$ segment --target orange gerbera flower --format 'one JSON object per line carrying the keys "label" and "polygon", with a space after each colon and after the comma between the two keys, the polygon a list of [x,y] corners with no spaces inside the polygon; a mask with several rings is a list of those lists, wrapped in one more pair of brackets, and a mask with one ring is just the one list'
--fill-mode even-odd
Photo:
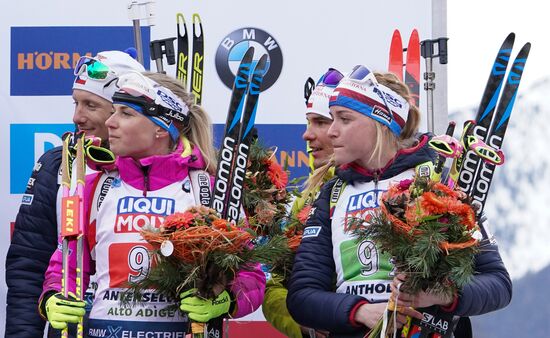
{"label": "orange gerbera flower", "polygon": [[217,219],[212,222],[212,228],[220,230],[230,231],[231,229],[231,224],[227,220],[221,219]]}
{"label": "orange gerbera flower", "polygon": [[277,189],[281,189],[285,188],[288,182],[288,175],[277,162],[268,159],[265,163],[268,165],[268,169],[267,174],[270,179],[272,183]]}
{"label": "orange gerbera flower", "polygon": [[439,182],[438,182],[434,184],[432,190],[436,190],[441,192],[448,196],[457,197],[458,197],[458,191],[456,190],[454,190],[446,185]]}
{"label": "orange gerbera flower", "polygon": [[312,208],[312,205],[307,205],[299,211],[296,215],[296,217],[300,223],[300,224],[305,225],[306,222],[309,216],[310,212]]}
{"label": "orange gerbera flower", "polygon": [[188,211],[182,212],[177,212],[173,214],[166,217],[162,226],[166,229],[170,229],[172,228],[176,229],[185,228],[189,228],[192,222],[195,218],[194,214]]}

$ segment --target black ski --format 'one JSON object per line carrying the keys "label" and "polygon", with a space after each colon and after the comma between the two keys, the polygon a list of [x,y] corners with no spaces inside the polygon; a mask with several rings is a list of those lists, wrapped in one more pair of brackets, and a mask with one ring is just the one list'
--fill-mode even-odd
{"label": "black ski", "polygon": [[[195,104],[200,105],[202,101],[203,84],[204,62],[204,40],[202,23],[199,15],[196,12],[193,16],[193,41],[192,45],[193,49],[192,54],[193,58],[192,62],[191,75],[191,84],[190,86],[191,92],[194,96],[195,100]],[[196,28],[199,27],[200,29]]]}
{"label": "black ski", "polygon": [[242,119],[241,126],[239,133],[239,143],[235,149],[235,163],[233,167],[233,175],[231,192],[228,198],[227,211],[227,219],[236,223],[239,219],[243,197],[243,184],[246,172],[250,145],[253,139],[252,129],[254,126],[256,113],[262,80],[265,72],[268,57],[265,53],[257,63],[252,74],[250,82]]}
{"label": "black ski", "polygon": [[187,71],[188,67],[189,53],[189,44],[188,37],[187,28],[183,14],[177,13],[176,17],[177,23],[177,59],[176,78],[182,83],[184,87],[188,90],[187,83],[188,75]]}
{"label": "black ski", "polygon": [[[189,41],[187,27],[183,14],[177,13],[176,17],[177,25],[177,48],[178,52],[176,72],[176,78],[183,84],[187,91],[191,92],[194,96],[195,104],[200,105],[202,101],[204,65],[204,40],[202,23],[200,17],[197,13],[193,14],[192,19],[193,30],[192,51],[192,58],[191,77],[188,76],[189,52]],[[188,84],[188,77],[190,80]]]}
{"label": "black ski", "polygon": [[236,156],[235,149],[238,144],[241,125],[241,119],[244,105],[245,97],[248,87],[248,82],[251,71],[254,50],[251,46],[246,52],[239,66],[234,82],[225,128],[224,136],[221,143],[218,158],[218,167],[216,175],[214,190],[212,198],[212,208],[216,210],[223,218],[227,218],[227,206],[231,190],[234,160]]}
{"label": "black ski", "polygon": [[[508,74],[506,83],[496,109],[496,112],[488,136],[485,140],[487,144],[495,149],[501,149],[503,140],[516,98],[521,78],[530,49],[531,43],[526,43],[522,48],[515,59]],[[483,210],[496,165],[482,160],[477,171],[472,190],[470,194],[473,200],[473,204],[478,205],[479,209],[477,210],[478,216]]]}
{"label": "black ski", "polygon": [[[522,48],[515,59],[508,73],[504,87],[502,87],[515,36],[511,32],[502,45],[494,64],[477,113],[475,124],[466,123],[463,132],[463,138],[468,134],[472,133],[476,136],[495,149],[500,149],[513,107],[523,71],[530,49],[530,43],[526,43]],[[479,206],[478,211],[478,217],[483,209],[494,172],[495,165],[482,160],[472,151],[465,151],[465,155],[457,160],[463,164],[456,163],[459,173],[458,186],[473,198],[473,203]],[[423,312],[425,320],[413,319],[409,333],[406,337],[451,337],[458,318],[451,313],[443,312],[436,306],[428,308],[416,310]],[[480,228],[484,238],[488,238],[485,228]]]}
{"label": "black ski", "polygon": [[[484,141],[488,133],[504,80],[508,63],[510,59],[515,37],[515,33],[510,33],[504,41],[499,51],[495,60],[488,80],[477,112],[473,134]],[[459,169],[460,174],[458,184],[461,190],[468,194],[472,192],[472,185],[481,160],[474,152],[466,151],[461,160],[462,165]]]}

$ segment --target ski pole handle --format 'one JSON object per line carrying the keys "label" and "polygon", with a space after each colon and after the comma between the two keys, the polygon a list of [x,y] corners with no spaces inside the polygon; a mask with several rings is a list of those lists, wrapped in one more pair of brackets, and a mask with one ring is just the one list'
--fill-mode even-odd
{"label": "ski pole handle", "polygon": [[169,38],[151,41],[150,46],[151,60],[154,60],[156,63],[158,73],[165,73],[163,66],[163,55],[166,55],[167,63],[171,65],[175,64],[175,54],[173,41],[177,38],[173,38]]}
{"label": "ski pole handle", "polygon": [[[443,154],[439,154],[434,167],[434,180],[439,182],[440,180],[441,182],[441,177],[446,158]],[[454,121],[450,121],[447,129],[445,135],[449,136],[453,135],[456,124]]]}

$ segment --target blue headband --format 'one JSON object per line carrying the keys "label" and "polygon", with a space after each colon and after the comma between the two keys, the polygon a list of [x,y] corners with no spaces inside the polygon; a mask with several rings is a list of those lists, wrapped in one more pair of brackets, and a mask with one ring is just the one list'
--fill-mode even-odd
{"label": "blue headband", "polygon": [[163,116],[152,116],[148,115],[143,112],[143,107],[135,103],[119,100],[114,100],[113,104],[121,104],[129,107],[135,110],[143,115],[151,121],[162,128],[168,131],[171,138],[175,143],[178,140],[180,135],[178,130],[174,124],[170,119]]}

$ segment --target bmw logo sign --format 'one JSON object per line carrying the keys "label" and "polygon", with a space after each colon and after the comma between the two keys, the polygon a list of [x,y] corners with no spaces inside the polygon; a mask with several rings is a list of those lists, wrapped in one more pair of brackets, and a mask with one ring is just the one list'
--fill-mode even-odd
{"label": "bmw logo sign", "polygon": [[267,72],[264,77],[261,90],[264,91],[271,87],[277,80],[282,70],[283,60],[282,54],[279,43],[268,33],[262,29],[250,27],[246,27],[234,31],[227,35],[218,46],[215,58],[216,69],[219,76],[223,83],[230,89],[232,89],[236,73],[243,56],[250,46],[255,48],[252,67],[253,70],[255,65],[263,54],[268,54],[267,68]]}

